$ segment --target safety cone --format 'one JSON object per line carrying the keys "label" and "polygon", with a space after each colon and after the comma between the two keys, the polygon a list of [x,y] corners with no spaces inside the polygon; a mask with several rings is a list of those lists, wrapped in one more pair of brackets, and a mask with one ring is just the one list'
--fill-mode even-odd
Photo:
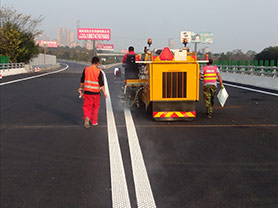
{"label": "safety cone", "polygon": [[2,75],[2,70],[0,70],[0,78],[1,80],[3,76]]}

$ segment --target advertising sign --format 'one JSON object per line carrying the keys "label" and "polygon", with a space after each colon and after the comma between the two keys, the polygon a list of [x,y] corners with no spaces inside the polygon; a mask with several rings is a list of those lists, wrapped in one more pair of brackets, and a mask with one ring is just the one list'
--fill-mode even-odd
{"label": "advertising sign", "polygon": [[193,32],[189,31],[182,31],[180,34],[180,42],[183,43],[184,38],[186,38],[189,44],[191,41],[191,33]]}
{"label": "advertising sign", "polygon": [[120,49],[120,53],[128,53],[128,50],[126,49],[122,49],[121,51]]}
{"label": "advertising sign", "polygon": [[106,50],[113,51],[114,49],[114,45],[112,44],[97,44],[96,48],[98,49],[96,50]]}
{"label": "advertising sign", "polygon": [[50,41],[44,40],[40,40],[39,42],[39,46],[42,47],[57,48],[58,46],[58,45],[57,41]]}
{"label": "advertising sign", "polygon": [[187,38],[189,43],[205,43],[209,44],[213,42],[213,33],[196,32],[188,31],[182,31],[180,35],[181,41],[182,43],[184,38]]}
{"label": "advertising sign", "polygon": [[77,30],[78,35],[78,39],[81,40],[110,40],[111,38],[111,30],[109,29],[105,29],[87,28],[78,28],[78,32]]}

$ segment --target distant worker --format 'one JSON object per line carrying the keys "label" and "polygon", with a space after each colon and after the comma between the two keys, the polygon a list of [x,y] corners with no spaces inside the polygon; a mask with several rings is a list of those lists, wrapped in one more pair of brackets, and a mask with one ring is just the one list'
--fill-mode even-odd
{"label": "distant worker", "polygon": [[93,57],[92,60],[92,65],[87,67],[84,69],[81,77],[79,92],[84,97],[82,109],[83,109],[83,113],[84,127],[89,129],[90,125],[90,121],[94,126],[98,125],[98,113],[100,105],[100,91],[101,89],[103,93],[105,98],[107,98],[107,95],[104,86],[103,75],[101,71],[97,66],[99,65],[99,58],[97,57]]}
{"label": "distant worker", "polygon": [[213,60],[211,59],[209,59],[207,65],[200,69],[200,79],[203,74],[203,83],[204,81],[203,88],[203,95],[204,101],[206,108],[207,112],[207,116],[208,118],[212,118],[213,108],[214,101],[214,97],[216,93],[217,81],[217,76],[220,83],[221,88],[224,88],[222,79],[220,75],[219,69],[215,66],[211,65],[213,64]]}
{"label": "distant worker", "polygon": [[131,45],[128,49],[129,52],[125,54],[122,60],[122,63],[126,63],[126,61],[127,55],[131,54],[135,54],[136,60],[136,61],[140,61],[140,57],[134,52],[134,47],[132,46]]}
{"label": "distant worker", "polygon": [[144,53],[140,54],[139,57],[141,61],[147,61],[148,56],[147,52],[148,54],[148,50],[146,46],[144,48]]}

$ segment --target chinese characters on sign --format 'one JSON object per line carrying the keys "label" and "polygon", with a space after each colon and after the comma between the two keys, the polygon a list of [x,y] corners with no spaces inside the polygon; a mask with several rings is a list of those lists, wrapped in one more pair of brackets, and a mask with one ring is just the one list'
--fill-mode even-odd
{"label": "chinese characters on sign", "polygon": [[98,29],[90,28],[78,28],[78,39],[81,40],[110,40],[111,38],[111,30],[109,29]]}
{"label": "chinese characters on sign", "polygon": [[196,32],[188,31],[182,31],[180,34],[180,39],[182,43],[184,38],[186,38],[187,39],[189,43],[205,43],[209,44],[213,42],[213,33]]}
{"label": "chinese characters on sign", "polygon": [[97,44],[97,50],[106,50],[113,51],[114,49],[114,45],[112,44]]}
{"label": "chinese characters on sign", "polygon": [[57,41],[52,41],[40,40],[39,42],[39,46],[42,47],[46,47],[57,48],[58,46],[58,45]]}

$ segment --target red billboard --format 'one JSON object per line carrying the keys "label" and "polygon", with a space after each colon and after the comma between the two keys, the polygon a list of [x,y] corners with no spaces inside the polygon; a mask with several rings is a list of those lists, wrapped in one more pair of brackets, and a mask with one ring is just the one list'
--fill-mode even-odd
{"label": "red billboard", "polygon": [[96,50],[108,50],[113,51],[114,49],[114,45],[112,44],[97,44],[96,48],[98,49]]}
{"label": "red billboard", "polygon": [[78,35],[78,39],[81,40],[110,40],[111,38],[111,30],[109,29],[105,29],[87,28],[78,28],[78,32],[77,30]]}
{"label": "red billboard", "polygon": [[57,48],[58,46],[58,45],[57,41],[52,41],[44,40],[40,40],[39,42],[39,46],[42,47],[48,47]]}
{"label": "red billboard", "polygon": [[128,53],[128,50],[126,49],[122,49],[121,51],[120,49],[120,53]]}

